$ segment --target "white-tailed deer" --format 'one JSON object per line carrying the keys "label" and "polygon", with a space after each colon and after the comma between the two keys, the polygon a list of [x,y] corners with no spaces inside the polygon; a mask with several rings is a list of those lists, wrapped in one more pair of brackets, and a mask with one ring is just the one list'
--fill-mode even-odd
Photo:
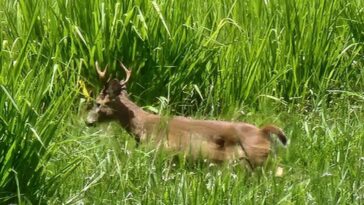
{"label": "white-tailed deer", "polygon": [[[178,116],[169,118],[146,112],[141,108],[129,99],[126,89],[126,84],[130,78],[131,72],[120,62],[121,69],[122,67],[126,73],[126,79],[121,81],[114,79],[107,82],[96,100],[96,104],[87,117],[86,123],[91,126],[97,122],[112,120],[116,120],[120,122],[121,126],[134,136],[138,143],[150,142],[169,150],[178,151],[188,155],[193,158],[200,157],[216,162],[240,160],[252,169],[263,164],[267,158],[271,148],[271,134],[276,134],[281,142],[285,145],[287,141],[286,137],[281,129],[273,125],[269,125],[259,128],[253,125],[247,123],[209,120],[196,120]],[[106,69],[102,72],[96,62],[96,68],[100,78],[105,78]]]}

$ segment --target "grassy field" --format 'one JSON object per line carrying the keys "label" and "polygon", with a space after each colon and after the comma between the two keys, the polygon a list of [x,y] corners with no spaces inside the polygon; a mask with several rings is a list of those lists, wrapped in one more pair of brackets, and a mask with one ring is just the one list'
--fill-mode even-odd
{"label": "grassy field", "polygon": [[[207,1],[119,0],[72,1],[52,0],[2,0],[0,6],[0,204],[242,204],[364,204],[364,0],[305,1],[275,0]],[[84,122],[87,107],[102,86],[95,72],[95,60],[103,66],[109,63],[109,71],[114,77],[123,78],[117,59],[134,70],[128,88],[132,99],[144,108],[164,114],[183,115],[203,119],[219,119],[249,122],[258,125],[274,123],[282,127],[289,138],[288,148],[276,145],[274,154],[265,166],[251,173],[234,164],[218,166],[202,162],[175,161],[168,153],[157,153],[152,147],[135,147],[135,141],[116,123],[108,123],[89,128]],[[276,165],[284,168],[284,176],[276,177],[274,173]]]}

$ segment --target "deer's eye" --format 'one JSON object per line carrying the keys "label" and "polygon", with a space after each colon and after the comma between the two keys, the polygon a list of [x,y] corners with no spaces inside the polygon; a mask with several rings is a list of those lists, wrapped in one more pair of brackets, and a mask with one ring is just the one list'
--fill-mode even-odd
{"label": "deer's eye", "polygon": [[100,103],[96,103],[96,107],[98,108],[102,105]]}

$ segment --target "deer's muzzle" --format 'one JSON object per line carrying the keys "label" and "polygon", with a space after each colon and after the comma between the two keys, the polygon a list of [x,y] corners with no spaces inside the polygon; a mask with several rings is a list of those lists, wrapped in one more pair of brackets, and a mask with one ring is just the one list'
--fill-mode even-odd
{"label": "deer's muzzle", "polygon": [[91,126],[95,125],[98,120],[99,116],[98,112],[95,110],[91,110],[88,114],[87,119],[86,117],[86,121],[85,121],[87,126]]}

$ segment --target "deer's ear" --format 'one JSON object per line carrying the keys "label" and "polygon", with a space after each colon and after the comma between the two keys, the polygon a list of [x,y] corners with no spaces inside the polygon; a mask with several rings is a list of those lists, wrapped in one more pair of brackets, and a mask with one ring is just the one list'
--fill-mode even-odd
{"label": "deer's ear", "polygon": [[110,95],[111,97],[115,97],[119,95],[120,94],[122,89],[120,84],[119,81],[114,79],[114,80],[109,81],[107,86],[106,93]]}

